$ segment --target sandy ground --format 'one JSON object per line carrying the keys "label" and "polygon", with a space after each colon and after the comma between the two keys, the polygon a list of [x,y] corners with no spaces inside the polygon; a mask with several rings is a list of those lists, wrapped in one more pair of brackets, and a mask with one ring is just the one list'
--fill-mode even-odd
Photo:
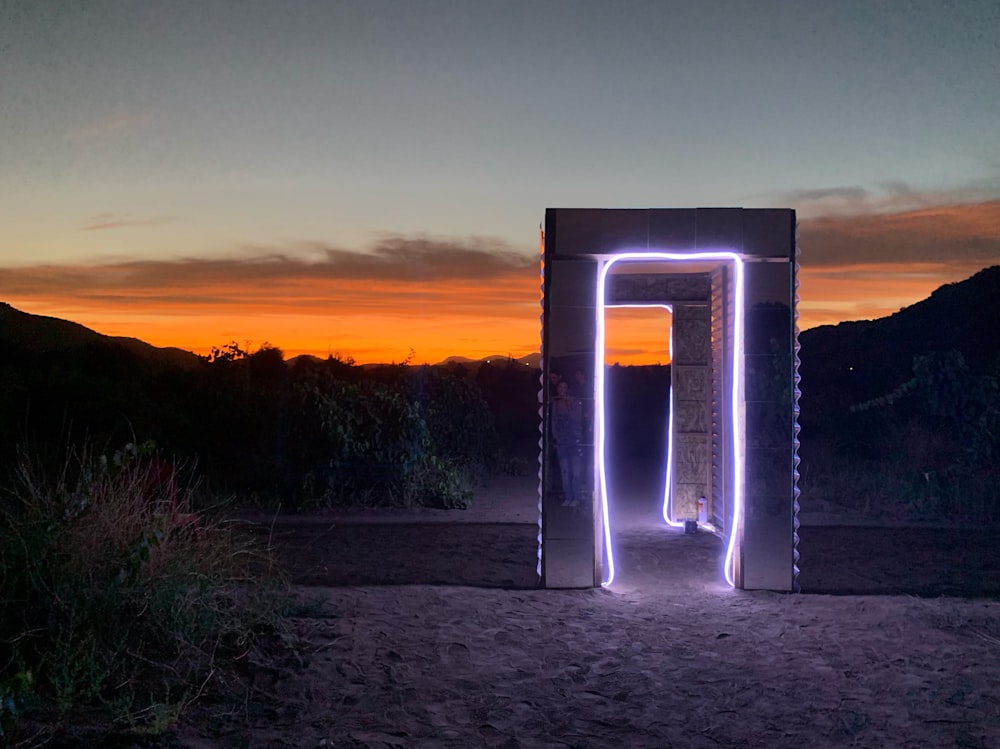
{"label": "sandy ground", "polygon": [[720,580],[722,542],[710,533],[689,536],[654,526],[655,507],[636,501],[617,518],[619,576],[610,589],[557,591],[535,589],[535,494],[532,480],[503,477],[494,480],[469,511],[363,512],[281,517],[261,523],[255,532],[270,535],[308,612],[294,621],[302,659],[256,665],[253,694],[241,711],[196,705],[176,737],[182,747],[1000,747],[1000,533],[980,531],[805,525],[800,532],[802,594],[732,591]]}

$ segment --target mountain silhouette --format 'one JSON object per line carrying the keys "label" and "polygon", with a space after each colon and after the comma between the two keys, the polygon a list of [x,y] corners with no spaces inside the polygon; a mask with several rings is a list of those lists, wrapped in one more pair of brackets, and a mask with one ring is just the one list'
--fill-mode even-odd
{"label": "mountain silhouette", "polygon": [[[986,372],[997,366],[1000,349],[1000,266],[990,266],[967,279],[939,287],[929,297],[886,317],[873,320],[846,322],[809,329],[800,333],[803,404],[822,412],[851,405],[887,393],[911,377],[914,356],[951,350],[960,351],[973,371]],[[136,338],[107,336],[70,321],[22,312],[0,301],[0,345],[13,355],[67,355],[95,345],[123,349],[150,364],[188,369],[200,366],[202,358],[179,348],[153,346]],[[479,364],[486,360],[507,361],[508,355],[473,360],[458,356],[449,357],[443,363]],[[537,353],[514,360],[537,367],[541,360]]]}
{"label": "mountain silhouette", "polygon": [[804,331],[799,335],[803,422],[839,412],[870,399],[885,395],[912,377],[913,357],[952,350],[961,352],[972,372],[993,373],[1000,361],[1000,267],[991,266],[962,281],[941,286],[925,299],[884,318],[822,326]]}
{"label": "mountain silhouette", "polygon": [[83,349],[99,346],[122,349],[136,356],[147,364],[184,369],[193,369],[203,362],[197,355],[176,347],[157,347],[135,338],[103,335],[82,325],[62,319],[23,312],[4,302],[0,302],[0,345],[16,355],[45,355],[72,354]]}

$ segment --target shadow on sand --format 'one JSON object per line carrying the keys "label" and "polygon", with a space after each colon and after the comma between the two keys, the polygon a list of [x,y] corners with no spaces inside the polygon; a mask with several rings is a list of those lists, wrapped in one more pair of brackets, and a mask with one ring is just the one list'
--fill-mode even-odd
{"label": "shadow on sand", "polygon": [[[537,526],[524,524],[482,523],[402,523],[363,525],[285,521],[276,524],[271,539],[293,583],[314,586],[429,584],[521,589],[536,587]],[[800,528],[800,585],[803,594],[953,596],[971,598],[1000,597],[1000,532],[989,530],[808,526]],[[616,533],[617,584],[635,587],[653,585],[658,589],[690,593],[720,585],[723,548],[723,539],[704,532],[691,537],[669,529],[651,530],[632,527]]]}
{"label": "shadow on sand", "polygon": [[[404,515],[375,522],[325,515],[280,517],[267,524],[248,525],[254,534],[268,534],[293,583],[314,586],[427,584],[522,589],[537,587],[536,482],[526,478],[500,485],[480,523],[464,511],[450,511],[459,522],[451,522],[448,513],[429,521]],[[957,529],[809,525],[799,528],[800,586],[804,594],[952,596],[971,598],[1000,597],[1000,529]],[[709,533],[688,534],[664,526],[661,518],[662,480],[657,481],[656,470],[637,465],[622,473],[630,480],[615,481],[612,490],[612,527],[615,533],[616,586],[687,594],[722,587],[723,538]]]}
{"label": "shadow on sand", "polygon": [[449,585],[519,589],[536,588],[537,525],[508,523],[430,522],[404,522],[365,524],[339,524],[334,520],[318,521],[281,520],[274,525],[272,543],[294,584],[318,586],[367,585]]}
{"label": "shadow on sand", "polygon": [[907,594],[921,596],[1000,597],[1000,529],[899,528],[831,526],[805,526],[800,529],[800,584],[804,593],[854,594]]}

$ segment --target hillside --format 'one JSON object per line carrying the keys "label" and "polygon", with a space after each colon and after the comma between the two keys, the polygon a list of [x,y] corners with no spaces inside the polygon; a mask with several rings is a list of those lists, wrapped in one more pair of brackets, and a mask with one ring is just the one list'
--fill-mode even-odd
{"label": "hillside", "polygon": [[942,286],[925,299],[884,318],[868,321],[846,322],[833,326],[821,326],[800,333],[803,421],[831,413],[889,392],[911,376],[914,356],[952,350],[960,351],[974,372],[991,372],[1000,357],[1000,266],[992,266],[963,281]]}
{"label": "hillside", "polygon": [[135,338],[103,335],[82,325],[62,319],[23,312],[6,303],[0,302],[0,346],[23,355],[71,353],[85,348],[102,345],[123,349],[150,364],[187,369],[195,368],[201,364],[201,359],[193,353],[174,347],[156,347]]}

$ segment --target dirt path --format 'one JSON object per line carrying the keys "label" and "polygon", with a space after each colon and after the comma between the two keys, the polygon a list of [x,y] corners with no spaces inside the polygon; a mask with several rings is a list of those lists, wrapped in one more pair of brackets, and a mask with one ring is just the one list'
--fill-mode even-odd
{"label": "dirt path", "polygon": [[[531,500],[518,493],[517,512],[502,512],[502,498],[487,496],[476,512],[456,521],[426,513],[417,518],[324,516],[283,519],[273,524],[273,542],[285,560],[303,602],[320,605],[294,622],[305,659],[300,663],[262,664],[256,673],[258,695],[240,715],[213,716],[208,707],[197,708],[179,739],[189,747],[864,747],[1000,747],[1000,541],[996,534],[853,528],[803,527],[803,595],[731,591],[718,579],[721,541],[708,533],[689,537],[635,526],[619,536],[619,578],[609,590],[534,590],[535,526],[530,522]],[[515,491],[514,484],[492,488],[495,494]]]}

